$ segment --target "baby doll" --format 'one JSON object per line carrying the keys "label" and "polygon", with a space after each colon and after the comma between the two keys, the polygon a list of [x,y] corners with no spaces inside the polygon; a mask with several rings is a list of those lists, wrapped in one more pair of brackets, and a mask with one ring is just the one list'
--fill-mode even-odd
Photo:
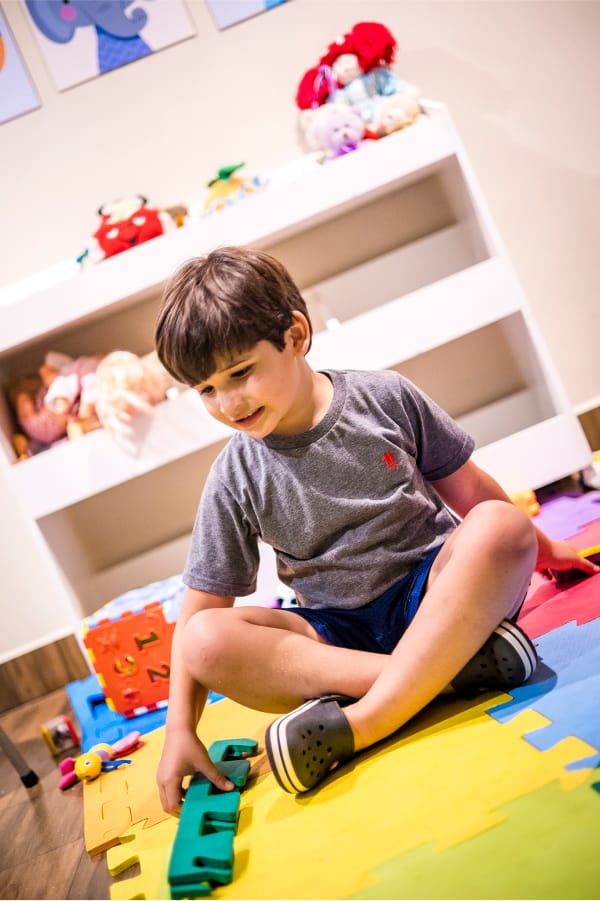
{"label": "baby doll", "polygon": [[95,408],[95,372],[102,357],[98,355],[81,357],[74,359],[53,353],[47,355],[44,365],[40,369],[41,377],[46,380],[48,387],[44,400],[44,407],[54,413],[68,414],[67,433],[71,439],[99,426]]}
{"label": "baby doll", "polygon": [[142,357],[128,351],[117,350],[108,354],[99,365],[96,371],[96,411],[102,426],[114,432],[121,433],[131,433],[130,423],[134,414],[138,412],[154,414],[153,406],[165,399],[168,391],[175,383],[159,362],[154,352]]}
{"label": "baby doll", "polygon": [[99,425],[95,412],[94,389],[95,371],[101,356],[82,357],[75,360],[67,355],[52,351],[47,353],[37,373],[30,373],[20,377],[9,387],[8,394],[18,424],[27,439],[25,450],[20,442],[20,456],[32,455],[46,449],[64,437],[75,438]]}
{"label": "baby doll", "polygon": [[45,449],[66,436],[68,413],[58,413],[46,408],[43,403],[47,388],[40,374],[31,373],[18,378],[8,389],[8,397],[14,411],[17,424],[25,438],[25,442],[18,440],[19,436],[15,436],[14,442],[21,459]]}

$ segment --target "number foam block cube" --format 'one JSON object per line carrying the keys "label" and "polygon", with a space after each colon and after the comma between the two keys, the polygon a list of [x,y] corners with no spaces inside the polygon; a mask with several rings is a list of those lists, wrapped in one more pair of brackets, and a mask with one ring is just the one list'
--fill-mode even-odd
{"label": "number foam block cube", "polygon": [[171,640],[184,589],[180,577],[176,576],[126,593],[113,600],[83,622],[83,641],[110,708],[128,718],[166,706],[169,688]]}

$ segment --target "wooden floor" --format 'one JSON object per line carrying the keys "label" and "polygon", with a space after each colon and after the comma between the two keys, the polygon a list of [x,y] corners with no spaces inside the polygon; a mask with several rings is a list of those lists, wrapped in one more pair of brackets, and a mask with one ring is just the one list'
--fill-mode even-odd
{"label": "wooden floor", "polygon": [[[61,714],[67,715],[76,726],[76,720],[64,689],[58,689],[44,696],[15,708],[0,716],[0,725],[29,765],[40,777],[40,785],[28,790],[23,786],[17,773],[4,753],[0,750],[0,899],[110,899],[109,887],[114,881],[107,870],[105,854],[90,859],[83,844],[83,819],[82,784],[78,784],[63,793],[58,787],[60,772],[57,761],[50,753],[41,733],[41,725]],[[76,751],[67,751],[61,756],[76,755]]]}

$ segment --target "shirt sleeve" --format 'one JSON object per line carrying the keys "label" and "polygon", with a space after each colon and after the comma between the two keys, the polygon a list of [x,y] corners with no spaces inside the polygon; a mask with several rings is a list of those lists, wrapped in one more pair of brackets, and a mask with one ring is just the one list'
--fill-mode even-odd
{"label": "shirt sleeve", "polygon": [[239,597],[248,595],[255,591],[259,559],[258,541],[255,532],[214,466],[205,485],[195,522],[187,561],[182,580],[188,587],[218,595]]}
{"label": "shirt sleeve", "polygon": [[454,419],[428,396],[409,381],[402,377],[403,387],[403,401],[407,417],[412,426],[416,452],[416,462],[424,478],[429,481],[434,481],[448,476],[455,472],[471,458],[476,442]]}

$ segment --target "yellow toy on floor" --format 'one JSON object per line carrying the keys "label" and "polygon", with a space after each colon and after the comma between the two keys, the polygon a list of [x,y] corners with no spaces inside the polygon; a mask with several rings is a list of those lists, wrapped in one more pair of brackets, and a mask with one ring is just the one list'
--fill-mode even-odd
{"label": "yellow toy on floor", "polygon": [[512,502],[530,517],[536,516],[540,511],[540,505],[537,499],[535,492],[531,490],[524,490],[526,491],[517,492],[510,495],[510,498]]}
{"label": "yellow toy on floor", "polygon": [[96,779],[103,773],[131,763],[131,761],[124,759],[124,755],[138,750],[143,744],[140,739],[141,733],[137,731],[133,731],[112,745],[105,743],[99,743],[95,745],[88,751],[76,758],[68,757],[61,761],[59,766],[62,775],[58,786],[63,791],[75,784],[77,780],[88,781]]}

